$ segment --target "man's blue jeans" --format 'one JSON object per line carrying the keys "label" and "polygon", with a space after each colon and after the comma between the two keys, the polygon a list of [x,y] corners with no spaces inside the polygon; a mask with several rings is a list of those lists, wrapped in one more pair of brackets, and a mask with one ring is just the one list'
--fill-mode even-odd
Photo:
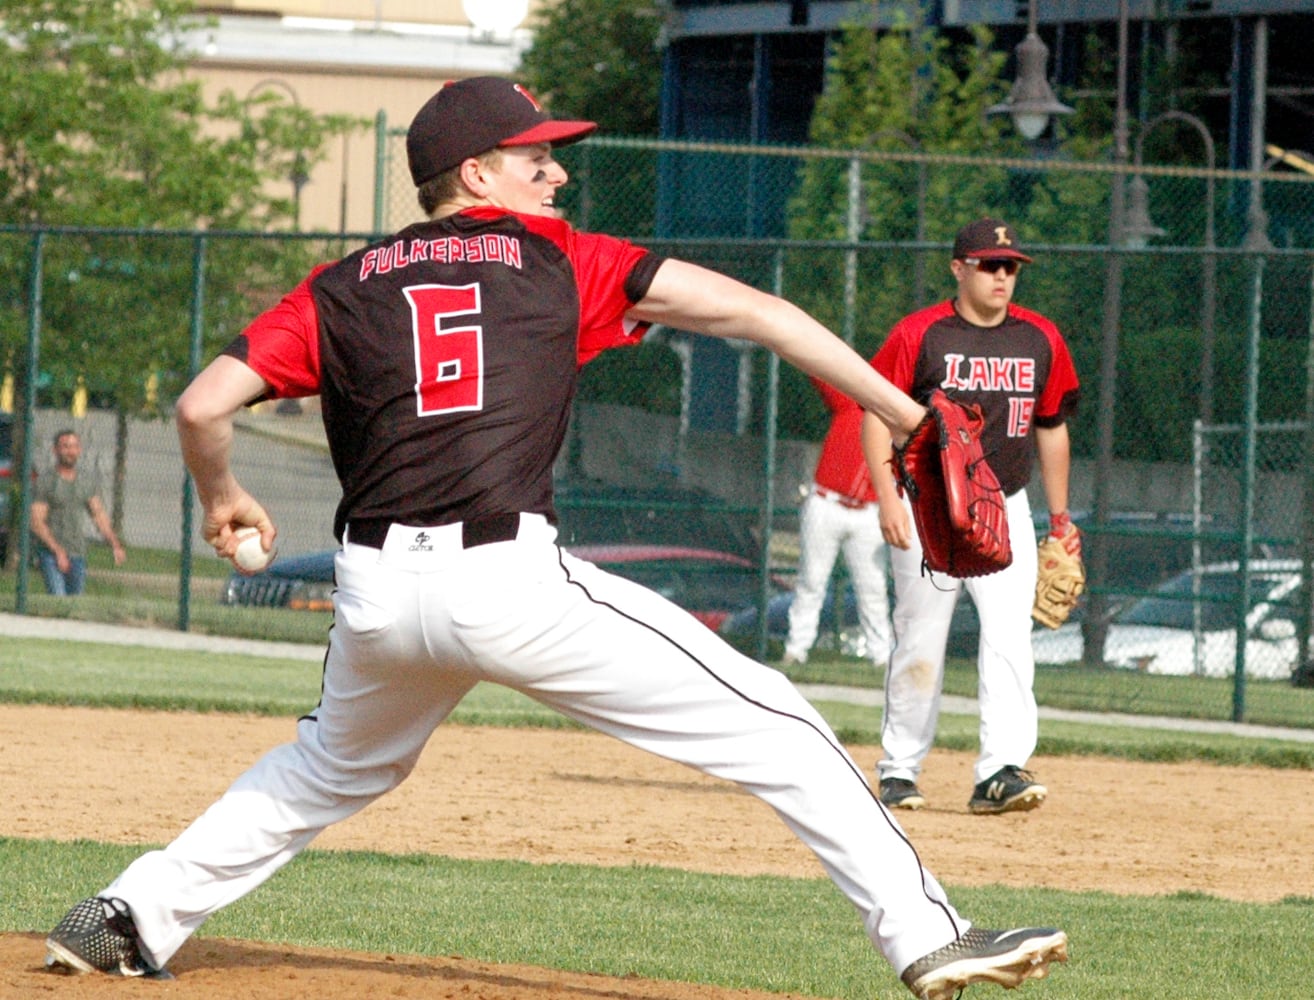
{"label": "man's blue jeans", "polygon": [[84,557],[70,557],[70,567],[68,573],[63,573],[59,570],[56,558],[52,553],[41,549],[38,553],[39,565],[48,593],[58,596],[73,596],[82,594],[85,590],[86,572],[86,561]]}

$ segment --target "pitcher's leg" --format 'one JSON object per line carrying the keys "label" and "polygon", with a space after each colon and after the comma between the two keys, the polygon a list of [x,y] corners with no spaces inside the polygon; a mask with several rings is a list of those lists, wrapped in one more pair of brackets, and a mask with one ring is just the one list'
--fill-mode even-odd
{"label": "pitcher's leg", "polygon": [[641,748],[733,782],[765,801],[818,857],[828,873],[858,909],[871,940],[898,971],[955,938],[966,927],[897,824],[872,793],[862,773],[817,712],[780,673],[739,654],[686,613],[644,589],[567,558],[563,565],[577,591],[571,597],[539,601],[540,627],[521,636],[502,632],[490,637],[498,652],[497,680],[520,689],[569,716]]}
{"label": "pitcher's leg", "polygon": [[259,886],[296,855],[324,828],[349,816],[399,784],[412,769],[429,735],[477,680],[455,665],[436,669],[421,640],[420,603],[410,580],[375,569],[368,560],[345,560],[340,553],[337,564],[338,589],[320,706],[297,723],[297,741],[272,749],[234,782],[228,791],[166,848],[139,857],[101,894],[123,899],[131,907],[145,957],[159,969],[211,914]]}

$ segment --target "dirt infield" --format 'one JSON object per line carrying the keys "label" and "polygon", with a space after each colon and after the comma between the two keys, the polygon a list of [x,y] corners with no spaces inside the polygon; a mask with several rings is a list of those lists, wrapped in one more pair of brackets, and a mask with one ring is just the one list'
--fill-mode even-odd
{"label": "dirt infield", "polygon": [[[965,754],[935,751],[921,783],[931,805],[900,817],[927,865],[948,885],[1006,884],[1144,894],[1196,891],[1238,900],[1269,902],[1290,895],[1314,895],[1314,773],[1180,764],[1141,764],[1097,758],[1036,758],[1032,766],[1051,789],[1050,801],[1033,813],[977,818],[966,812],[972,760]],[[616,865],[647,864],[718,873],[820,877],[820,868],[767,807],[735,788],[590,733],[449,726],[439,732],[406,785],[317,839],[316,848],[441,853],[452,857]],[[0,706],[0,831],[2,836],[133,843],[167,841],[217,796],[262,751],[294,735],[288,719]],[[245,1000],[379,996],[513,1000],[568,997],[668,1000],[748,998],[751,993],[434,958],[350,954],[201,939],[186,945],[170,965],[181,976],[171,983],[119,983],[114,996],[190,1000],[220,996]],[[103,982],[57,977],[41,971],[41,935],[0,936],[0,996],[68,1000],[105,996]],[[103,779],[70,795],[36,795],[47,775],[94,756]],[[171,794],[125,798],[117,774],[152,774]],[[853,746],[855,758],[870,771],[878,750]]]}

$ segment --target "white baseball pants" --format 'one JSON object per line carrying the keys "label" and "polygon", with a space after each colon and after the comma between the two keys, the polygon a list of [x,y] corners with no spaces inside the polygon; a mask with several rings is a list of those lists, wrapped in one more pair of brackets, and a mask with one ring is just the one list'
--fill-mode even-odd
{"label": "white baseball pants", "polygon": [[421,529],[429,537],[421,546],[414,528],[392,527],[381,550],[347,542],[337,556],[335,609],[320,706],[298,723],[297,740],[268,752],[169,846],[136,859],[103,893],[125,899],[133,912],[146,958],[160,968],[209,915],[259,886],[331,824],[355,813],[405,780],[434,730],[479,680],[504,684],[604,733],[739,785],[768,803],[810,848],[859,912],[869,937],[897,972],[955,939],[967,926],[822,718],[780,673],[735,652],[693,617],[646,589],[571,557],[555,545],[555,530],[539,516],[522,515],[517,540],[464,549],[460,525]]}
{"label": "white baseball pants", "polygon": [[1031,617],[1037,573],[1037,551],[1028,498],[1024,489],[1006,498],[1013,561],[1009,567],[994,574],[961,580],[938,573],[924,574],[922,568],[923,550],[915,531],[910,549],[889,549],[895,588],[894,626],[895,645],[886,679],[882,745],[885,756],[878,764],[879,777],[915,780],[933,744],[940,709],[946,646],[955,603],[964,585],[980,618],[978,682],[980,752],[974,766],[974,783],[981,783],[1006,765],[1026,766],[1038,739],[1038,713],[1033,691],[1034,659],[1031,641]]}
{"label": "white baseball pants", "polygon": [[793,599],[789,613],[789,631],[784,652],[802,663],[815,643],[827,586],[839,552],[843,550],[846,566],[853,583],[860,625],[865,639],[868,658],[884,666],[892,645],[889,604],[885,568],[885,543],[879,521],[879,507],[875,502],[859,508],[843,506],[835,496],[821,496],[814,488],[805,499],[800,510],[800,554]]}

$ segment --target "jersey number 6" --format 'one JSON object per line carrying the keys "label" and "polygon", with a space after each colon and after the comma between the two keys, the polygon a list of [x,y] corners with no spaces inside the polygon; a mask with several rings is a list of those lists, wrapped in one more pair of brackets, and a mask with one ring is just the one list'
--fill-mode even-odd
{"label": "jersey number 6", "polygon": [[443,321],[451,318],[476,315],[480,312],[480,285],[451,286],[430,284],[405,287],[404,292],[411,307],[416,371],[416,390],[418,416],[481,410],[483,403],[483,369],[482,326],[476,325],[443,327]]}

